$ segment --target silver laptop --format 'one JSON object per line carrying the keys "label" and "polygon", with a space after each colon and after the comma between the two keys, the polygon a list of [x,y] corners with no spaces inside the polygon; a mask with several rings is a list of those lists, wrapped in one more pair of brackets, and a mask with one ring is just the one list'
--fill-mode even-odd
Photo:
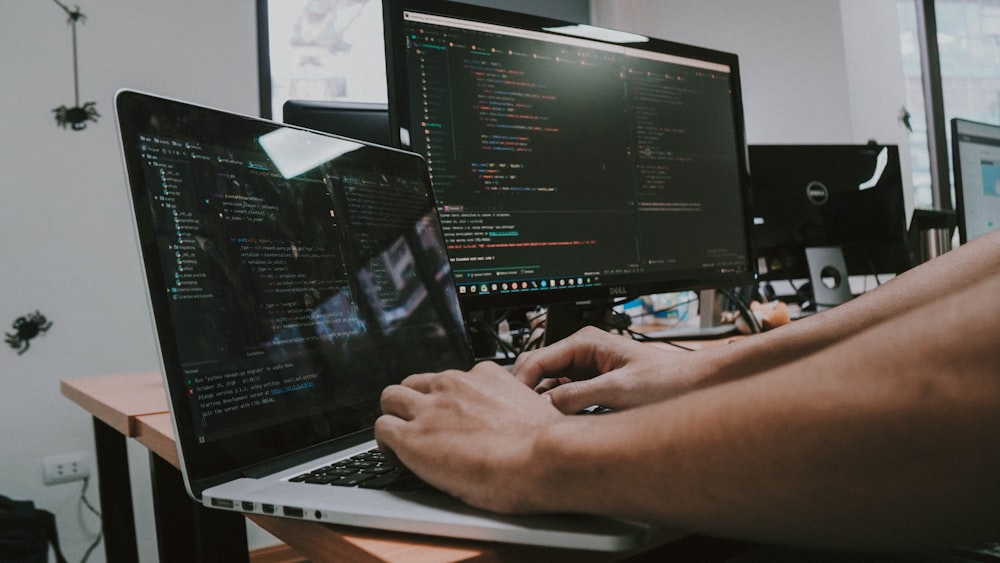
{"label": "silver laptop", "polygon": [[189,494],[207,507],[330,523],[463,538],[606,551],[641,548],[651,532],[647,526],[614,519],[577,515],[506,517],[477,510],[421,482],[415,475],[379,456],[372,435],[382,389],[412,373],[471,367],[473,361],[423,161],[415,154],[132,91],[116,94],[116,112],[138,237],[184,481]]}

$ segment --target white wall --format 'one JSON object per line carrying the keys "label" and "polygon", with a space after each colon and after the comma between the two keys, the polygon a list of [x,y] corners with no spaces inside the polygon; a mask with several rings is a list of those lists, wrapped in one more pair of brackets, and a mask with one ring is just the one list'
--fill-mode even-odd
{"label": "white wall", "polygon": [[905,187],[911,186],[907,132],[898,117],[905,100],[895,0],[624,0],[590,0],[594,24],[736,53],[740,58],[747,137],[750,144],[781,144],[864,143],[871,139],[900,146]]}
{"label": "white wall", "polygon": [[[78,27],[81,102],[96,101],[101,118],[81,132],[57,128],[51,109],[74,104],[71,31],[66,14],[51,0],[1,0],[0,5],[0,269],[0,331],[9,332],[14,318],[37,309],[55,323],[47,334],[34,340],[29,351],[20,357],[5,344],[0,349],[0,494],[31,500],[56,513],[64,549],[69,560],[80,560],[96,529],[95,519],[87,516],[83,525],[77,503],[80,483],[43,487],[40,461],[48,455],[94,449],[90,418],[58,392],[60,378],[157,368],[113,119],[112,95],[120,87],[133,87],[253,114],[258,113],[255,3],[250,0],[74,0],[88,19]],[[133,471],[143,561],[155,561],[148,480],[143,452],[133,450],[131,457],[141,466]],[[90,561],[104,561],[102,546]],[[97,492],[92,483],[88,497],[97,503]]]}

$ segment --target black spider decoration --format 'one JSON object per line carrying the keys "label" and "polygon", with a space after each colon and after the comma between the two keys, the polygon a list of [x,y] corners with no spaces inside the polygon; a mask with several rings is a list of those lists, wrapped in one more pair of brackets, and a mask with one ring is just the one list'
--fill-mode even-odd
{"label": "black spider decoration", "polygon": [[73,58],[75,101],[75,105],[71,107],[61,106],[52,110],[55,115],[56,123],[65,129],[68,125],[72,130],[78,131],[85,129],[88,121],[95,122],[100,115],[96,109],[96,102],[86,102],[81,107],[79,95],[79,85],[77,55],[76,24],[86,19],[78,7],[72,10],[58,0],[54,0],[69,16],[68,20],[72,27]]}
{"label": "black spider decoration", "polygon": [[19,317],[13,322],[12,327],[17,332],[13,333],[5,333],[5,340],[11,347],[18,350],[18,355],[24,354],[30,347],[30,340],[39,335],[44,333],[51,328],[52,322],[47,320],[46,317],[36,310],[35,312]]}

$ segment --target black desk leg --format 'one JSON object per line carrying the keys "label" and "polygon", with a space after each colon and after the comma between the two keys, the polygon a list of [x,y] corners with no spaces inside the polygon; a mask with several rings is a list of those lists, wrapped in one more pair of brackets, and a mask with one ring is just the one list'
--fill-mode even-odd
{"label": "black desk leg", "polygon": [[192,500],[187,494],[180,471],[155,454],[150,452],[150,462],[159,556],[161,562],[248,562],[249,556],[245,518],[242,514],[206,508]]}
{"label": "black desk leg", "polygon": [[105,546],[106,560],[110,563],[138,563],[139,559],[135,532],[133,506],[125,436],[94,416],[93,421],[94,427],[99,494],[101,508],[102,528]]}

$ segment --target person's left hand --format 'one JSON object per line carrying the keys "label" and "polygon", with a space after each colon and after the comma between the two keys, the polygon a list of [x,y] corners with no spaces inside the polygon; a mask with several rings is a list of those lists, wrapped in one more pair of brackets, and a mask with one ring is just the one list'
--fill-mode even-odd
{"label": "person's left hand", "polygon": [[565,418],[550,402],[519,381],[498,365],[487,362],[476,365],[470,372],[453,371],[412,375],[399,384],[387,387],[383,392],[381,402],[383,414],[375,423],[375,436],[381,448],[390,450],[409,468],[428,483],[474,506],[503,513],[526,512],[538,509],[536,490],[543,486],[531,473],[539,464],[534,442],[545,428]]}

